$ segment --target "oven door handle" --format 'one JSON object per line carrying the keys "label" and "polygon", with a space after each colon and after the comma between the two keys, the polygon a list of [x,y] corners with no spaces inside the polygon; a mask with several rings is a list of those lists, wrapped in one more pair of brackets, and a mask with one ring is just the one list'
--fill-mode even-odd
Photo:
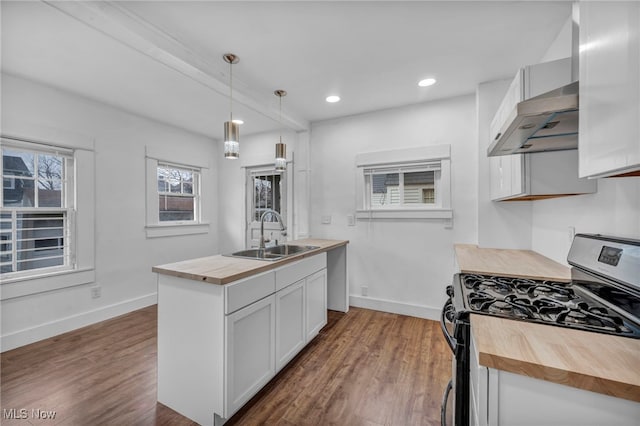
{"label": "oven door handle", "polygon": [[450,393],[452,389],[453,384],[452,383],[452,379],[450,379],[446,387],[445,391],[443,395],[441,406],[441,426],[446,426],[447,408],[447,404]]}
{"label": "oven door handle", "polygon": [[455,353],[457,345],[456,339],[452,336],[450,334],[446,327],[447,316],[453,315],[454,308],[450,297],[445,304],[442,310],[440,322],[441,328],[444,336],[452,352]]}

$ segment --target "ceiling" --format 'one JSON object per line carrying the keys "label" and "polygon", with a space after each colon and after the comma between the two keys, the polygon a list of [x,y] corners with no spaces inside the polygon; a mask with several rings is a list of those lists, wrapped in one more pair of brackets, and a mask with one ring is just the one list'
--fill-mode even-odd
{"label": "ceiling", "polygon": [[[148,117],[215,138],[222,138],[222,123],[229,117],[229,67],[221,56],[230,51],[241,59],[233,68],[233,116],[244,120],[242,135],[274,130],[281,126],[278,99],[272,92],[281,88],[288,92],[282,103],[282,123],[295,130],[307,129],[312,122],[472,93],[479,83],[513,76],[519,67],[539,61],[571,13],[571,2],[511,1],[486,2],[430,1],[348,1],[223,2],[213,1],[25,2],[1,2],[2,71],[49,84]],[[436,85],[424,88],[418,87],[418,80],[428,77],[437,78]],[[328,94],[339,94],[343,101],[331,105],[324,100]]]}

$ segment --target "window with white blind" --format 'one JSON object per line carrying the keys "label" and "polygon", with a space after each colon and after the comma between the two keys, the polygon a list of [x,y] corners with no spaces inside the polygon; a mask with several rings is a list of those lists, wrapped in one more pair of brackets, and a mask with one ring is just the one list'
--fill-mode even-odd
{"label": "window with white blind", "polygon": [[2,145],[2,170],[3,186],[0,217],[0,275],[4,278],[15,276],[26,276],[60,270],[75,268],[73,215],[74,211],[74,158],[72,150],[60,148],[33,149],[16,146],[8,146]]}
{"label": "window with white blind", "polygon": [[450,149],[447,144],[428,147],[358,154],[356,158],[357,174],[357,191],[358,199],[357,218],[362,219],[386,219],[399,218],[416,219],[425,218],[448,219],[452,217],[450,187]]}

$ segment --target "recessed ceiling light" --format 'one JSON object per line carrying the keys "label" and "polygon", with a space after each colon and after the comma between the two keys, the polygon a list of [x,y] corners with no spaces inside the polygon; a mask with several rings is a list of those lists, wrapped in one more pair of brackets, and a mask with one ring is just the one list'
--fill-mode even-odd
{"label": "recessed ceiling light", "polygon": [[336,95],[331,95],[327,97],[326,98],[326,102],[333,103],[339,102],[340,101],[340,97]]}
{"label": "recessed ceiling light", "polygon": [[436,83],[436,80],[433,78],[426,78],[428,79],[424,79],[418,82],[418,85],[421,87],[427,87],[432,85]]}
{"label": "recessed ceiling light", "polygon": [[244,121],[240,119],[233,119],[232,122],[236,124],[240,125],[244,124]]}

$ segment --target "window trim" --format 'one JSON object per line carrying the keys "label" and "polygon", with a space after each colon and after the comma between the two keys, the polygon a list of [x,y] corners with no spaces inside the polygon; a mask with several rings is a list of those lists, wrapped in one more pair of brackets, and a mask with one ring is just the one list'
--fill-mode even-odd
{"label": "window trim", "polygon": [[[356,218],[360,220],[393,219],[440,219],[451,220],[453,216],[453,211],[451,207],[451,168],[450,145],[444,144],[414,148],[356,154],[356,195],[357,201]],[[396,169],[400,173],[406,173],[419,170],[439,169],[439,176],[435,177],[434,188],[436,200],[435,205],[414,205],[408,204],[396,205],[390,205],[389,208],[371,206],[369,190],[365,175],[373,173]]]}

